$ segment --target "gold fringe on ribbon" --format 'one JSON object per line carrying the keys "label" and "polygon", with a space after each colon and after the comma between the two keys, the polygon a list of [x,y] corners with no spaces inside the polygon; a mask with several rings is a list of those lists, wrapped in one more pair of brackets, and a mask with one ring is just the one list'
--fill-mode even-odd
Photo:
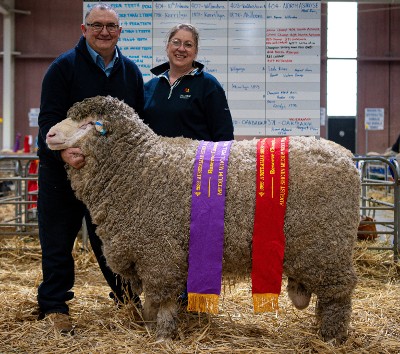
{"label": "gold fringe on ribbon", "polygon": [[279,294],[268,293],[264,293],[262,294],[253,294],[253,301],[254,311],[255,313],[266,312],[274,312],[278,311],[279,308],[278,303],[278,298]]}
{"label": "gold fringe on ribbon", "polygon": [[204,312],[212,314],[217,314],[218,312],[219,296],[215,294],[188,293],[188,305],[187,310],[190,311],[200,312]]}

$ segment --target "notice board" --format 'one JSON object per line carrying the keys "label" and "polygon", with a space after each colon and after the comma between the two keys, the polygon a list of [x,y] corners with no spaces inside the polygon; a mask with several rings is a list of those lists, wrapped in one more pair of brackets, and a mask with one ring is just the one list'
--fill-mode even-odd
{"label": "notice board", "polygon": [[[197,60],[205,65],[205,70],[215,76],[225,89],[234,123],[235,135],[259,136],[306,135],[320,136],[320,43],[321,5],[320,1],[108,1],[118,13],[123,30],[118,45],[123,53],[137,63],[141,70],[145,81],[151,78],[150,68],[167,61],[165,47],[167,34],[171,27],[179,23],[191,23],[199,29],[200,35],[199,51]],[[97,1],[83,1],[83,14]]]}

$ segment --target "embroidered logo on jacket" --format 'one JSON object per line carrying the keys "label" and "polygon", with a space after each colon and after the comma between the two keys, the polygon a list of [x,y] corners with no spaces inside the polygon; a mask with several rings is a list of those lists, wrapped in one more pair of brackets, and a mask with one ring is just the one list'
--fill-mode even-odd
{"label": "embroidered logo on jacket", "polygon": [[183,89],[183,92],[187,94],[182,94],[180,95],[180,99],[188,99],[192,96],[189,94],[188,93],[190,92],[190,88],[187,87]]}

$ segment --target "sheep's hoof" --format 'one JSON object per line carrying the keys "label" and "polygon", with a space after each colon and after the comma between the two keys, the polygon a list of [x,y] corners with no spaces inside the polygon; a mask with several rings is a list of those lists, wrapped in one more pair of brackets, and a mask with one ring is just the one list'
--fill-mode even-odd
{"label": "sheep's hoof", "polygon": [[158,337],[157,337],[155,342],[153,343],[156,344],[162,344],[164,346],[169,347],[170,343],[171,345],[173,341],[172,338]]}
{"label": "sheep's hoof", "polygon": [[159,341],[171,341],[176,337],[176,333],[174,332],[170,332],[162,331],[161,334],[159,330],[157,330],[156,333],[156,340]]}
{"label": "sheep's hoof", "polygon": [[334,346],[338,346],[342,344],[346,341],[348,337],[347,333],[337,334],[334,336],[331,334],[323,333],[323,331],[321,331],[320,334],[321,337],[324,342],[332,344]]}
{"label": "sheep's hoof", "polygon": [[156,322],[154,321],[146,321],[144,322],[146,329],[150,332],[155,332],[156,330]]}

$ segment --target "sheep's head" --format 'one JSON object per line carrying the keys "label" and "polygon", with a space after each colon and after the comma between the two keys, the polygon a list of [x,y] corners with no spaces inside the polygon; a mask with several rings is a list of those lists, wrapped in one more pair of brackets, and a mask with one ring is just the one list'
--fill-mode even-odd
{"label": "sheep's head", "polygon": [[92,129],[96,129],[100,134],[104,135],[106,131],[101,120],[95,120],[90,116],[81,121],[75,121],[70,118],[67,118],[57,124],[50,129],[46,137],[46,142],[49,148],[53,150],[60,150],[65,149],[71,147],[75,147],[79,146],[79,141],[89,133]]}
{"label": "sheep's head", "polygon": [[46,137],[46,142],[49,148],[53,150],[60,150],[72,147],[78,147],[81,140],[90,132],[94,131],[101,135],[109,134],[112,128],[109,124],[110,117],[113,120],[123,116],[131,116],[135,113],[133,109],[121,101],[110,96],[95,96],[97,97],[88,98],[80,102],[75,103],[69,110],[67,114],[67,118],[52,127],[49,131]]}

